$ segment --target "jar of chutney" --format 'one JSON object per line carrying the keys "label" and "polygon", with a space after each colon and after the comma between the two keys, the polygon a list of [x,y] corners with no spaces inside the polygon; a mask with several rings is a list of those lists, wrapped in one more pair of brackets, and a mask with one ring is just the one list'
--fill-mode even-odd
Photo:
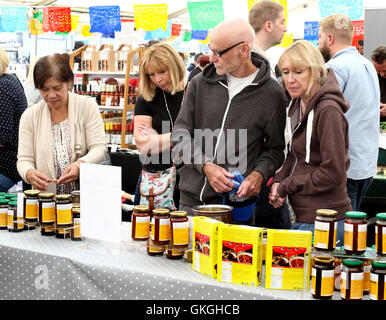
{"label": "jar of chutney", "polygon": [[39,221],[41,225],[50,226],[48,225],[53,225],[55,222],[55,204],[54,193],[43,192],[38,195],[39,201]]}
{"label": "jar of chutney", "polygon": [[80,212],[80,207],[73,207],[72,212],[73,223],[73,227],[71,230],[71,240],[76,241],[80,241],[82,240],[81,231]]}
{"label": "jar of chutney", "polygon": [[138,205],[134,206],[132,215],[131,220],[131,224],[132,232],[131,236],[133,240],[138,241],[146,241],[149,239],[150,235],[150,219],[151,221],[150,212],[151,212],[149,207],[144,205]]}
{"label": "jar of chutney", "polygon": [[8,203],[9,201],[5,198],[1,198],[0,201],[0,230],[6,230],[8,227]]}
{"label": "jar of chutney", "polygon": [[373,300],[385,300],[386,295],[385,294],[386,272],[386,260],[375,260],[371,261],[371,263],[372,267],[370,273],[370,299]]}
{"label": "jar of chutney", "polygon": [[170,210],[162,208],[153,209],[153,216],[151,220],[151,240],[156,244],[165,245],[169,243],[170,239]]}
{"label": "jar of chutney", "polygon": [[11,232],[19,232],[23,231],[24,227],[23,218],[18,214],[17,205],[17,201],[11,201],[9,202],[8,203],[8,231]]}
{"label": "jar of chutney", "polygon": [[358,259],[342,259],[343,268],[341,274],[340,290],[341,294],[341,298],[345,300],[361,300],[363,297],[363,273],[362,266],[363,262]]}
{"label": "jar of chutney", "polygon": [[366,213],[357,211],[350,211],[345,213],[346,217],[344,225],[344,249],[348,254],[352,255],[357,255],[362,254],[366,251],[367,243],[367,228]]}
{"label": "jar of chutney", "polygon": [[386,256],[386,212],[384,213],[380,213],[376,214],[375,235],[375,245],[377,254],[381,256]]}
{"label": "jar of chutney", "polygon": [[314,260],[314,265],[312,266],[311,291],[314,298],[321,299],[329,299],[333,296],[334,290],[334,258],[327,256],[316,256]]}
{"label": "jar of chutney", "polygon": [[69,194],[64,194],[60,195],[56,195],[56,214],[55,218],[56,226],[60,228],[72,227],[72,208],[71,195]]}
{"label": "jar of chutney", "polygon": [[38,196],[40,192],[39,190],[25,190],[24,193],[23,205],[23,209],[24,221],[28,223],[29,222],[36,223],[38,220],[39,213],[39,209]]}
{"label": "jar of chutney", "polygon": [[186,211],[175,211],[170,213],[170,244],[175,247],[186,247],[189,243],[189,224]]}
{"label": "jar of chutney", "polygon": [[327,250],[331,251],[335,249],[336,245],[337,229],[337,222],[336,217],[337,211],[333,210],[325,209],[320,209],[316,211],[316,215],[314,231],[314,247],[320,250]]}

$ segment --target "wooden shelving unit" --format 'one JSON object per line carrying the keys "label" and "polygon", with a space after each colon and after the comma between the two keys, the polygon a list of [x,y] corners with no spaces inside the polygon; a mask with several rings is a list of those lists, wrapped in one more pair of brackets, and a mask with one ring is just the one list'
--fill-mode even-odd
{"label": "wooden shelving unit", "polygon": [[[117,77],[124,78],[125,89],[124,92],[124,103],[123,107],[115,106],[100,106],[100,110],[117,110],[122,111],[122,115],[121,146],[123,148],[136,149],[135,145],[126,145],[125,141],[127,117],[127,112],[134,109],[134,105],[128,103],[128,95],[129,82],[130,78],[137,76],[137,74],[130,72],[130,68],[131,62],[134,56],[137,54],[140,62],[144,53],[145,49],[144,47],[139,47],[133,50],[128,51],[127,58],[127,67],[125,72],[91,72],[75,71],[74,74],[83,74],[83,83],[87,85],[89,76],[98,76],[102,78],[111,77]],[[70,65],[73,71],[74,63],[74,57],[82,53],[87,48],[87,44],[70,54]]]}

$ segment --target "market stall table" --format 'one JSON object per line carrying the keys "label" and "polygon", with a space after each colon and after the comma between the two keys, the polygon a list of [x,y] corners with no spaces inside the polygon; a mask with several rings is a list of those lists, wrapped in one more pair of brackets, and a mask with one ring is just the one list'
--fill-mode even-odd
{"label": "market stall table", "polygon": [[[250,287],[220,282],[215,279],[211,279],[192,270],[192,265],[182,260],[171,260],[163,256],[153,257],[147,255],[145,243],[130,241],[130,223],[122,222],[122,240],[120,244],[110,243],[89,239],[79,242],[40,235],[39,229],[32,230],[19,233],[11,233],[6,230],[0,230],[0,299],[49,299],[72,300],[96,299],[183,300],[233,300],[288,299],[294,300],[313,299],[309,291],[268,290],[264,288],[264,283],[258,287]],[[340,299],[339,292],[334,292],[334,299]]]}

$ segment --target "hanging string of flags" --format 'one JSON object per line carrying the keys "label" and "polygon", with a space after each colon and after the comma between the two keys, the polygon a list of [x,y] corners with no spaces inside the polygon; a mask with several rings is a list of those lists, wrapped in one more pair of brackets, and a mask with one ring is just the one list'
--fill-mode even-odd
{"label": "hanging string of flags", "polygon": [[[100,33],[105,37],[115,38],[115,32],[122,31],[122,23],[126,21],[120,17],[120,6],[114,5],[110,6],[89,6],[89,24],[79,23],[79,15],[71,14],[71,7],[47,7],[34,9],[25,7],[0,7],[1,12],[0,23],[0,32],[30,31],[31,34],[38,35],[47,32],[65,33],[76,32],[85,37],[91,36],[95,33]],[[196,40],[203,44],[208,44],[210,36],[210,31],[220,22],[224,20],[223,0],[212,0],[208,1],[186,1],[192,30],[182,30],[182,25],[168,20],[168,9],[167,4],[144,4],[134,5],[134,19],[131,29],[146,31],[145,40],[164,38],[170,41],[175,41],[178,36],[180,41],[185,42]],[[358,39],[363,39],[363,20],[359,20],[363,15],[363,0],[338,0],[333,2],[326,0],[318,0],[318,6],[322,18],[333,13],[346,13],[354,22],[354,38],[353,43],[357,43]],[[318,21],[306,21],[304,25],[304,39],[317,43]],[[285,34],[280,46],[287,47],[293,42],[293,34]],[[272,0],[282,5],[287,19],[287,0]],[[260,0],[247,0],[248,10]],[[27,10],[33,10],[32,16]]]}

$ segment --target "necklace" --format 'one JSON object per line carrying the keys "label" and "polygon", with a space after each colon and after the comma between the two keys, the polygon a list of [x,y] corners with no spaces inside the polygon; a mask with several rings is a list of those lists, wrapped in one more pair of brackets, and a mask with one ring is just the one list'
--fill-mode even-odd
{"label": "necklace", "polygon": [[[165,103],[165,106],[169,116],[169,118],[171,122],[172,129],[172,131],[174,127],[174,123],[170,112],[168,106],[166,96],[164,91],[162,90]],[[181,107],[182,105],[184,100],[184,96],[183,94],[182,102],[181,103]]]}

